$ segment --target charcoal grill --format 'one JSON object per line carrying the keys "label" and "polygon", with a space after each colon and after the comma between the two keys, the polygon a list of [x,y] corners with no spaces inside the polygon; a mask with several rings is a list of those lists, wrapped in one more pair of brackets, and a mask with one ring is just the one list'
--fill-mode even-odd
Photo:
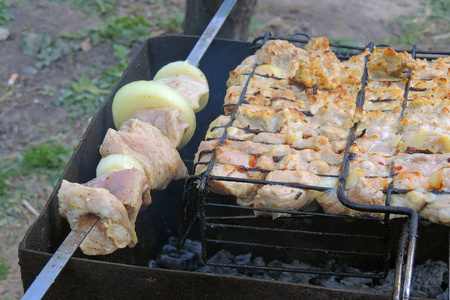
{"label": "charcoal grill", "polygon": [[[290,212],[293,216],[274,220],[264,217],[252,218],[252,209],[235,205],[235,199],[209,193],[207,180],[234,180],[225,178],[214,178],[207,176],[190,176],[185,182],[175,181],[164,191],[152,192],[153,204],[139,215],[136,225],[139,242],[135,248],[121,250],[109,255],[95,257],[83,255],[80,251],[76,252],[48,292],[46,298],[51,299],[72,298],[100,298],[121,299],[128,297],[152,297],[166,299],[180,298],[191,299],[262,297],[321,299],[386,299],[408,295],[410,278],[414,259],[418,264],[429,258],[448,261],[448,229],[419,219],[415,212],[403,208],[381,207],[361,207],[342,195],[339,200],[355,209],[401,214],[406,217],[390,221],[387,216],[383,223],[378,220],[327,215],[316,211],[306,212]],[[95,177],[95,169],[100,158],[99,149],[108,128],[112,127],[111,106],[113,96],[120,87],[134,80],[149,80],[165,64],[178,60],[184,60],[197,41],[197,37],[181,36],[167,36],[147,39],[110,95],[91,122],[62,175],[39,218],[33,223],[19,246],[19,261],[24,289],[27,289],[70,230],[68,223],[59,216],[56,194],[63,179],[74,182],[85,182]],[[281,258],[287,262],[300,257],[318,267],[314,269],[293,268],[286,271],[382,278],[393,264],[397,271],[393,295],[376,294],[345,289],[335,289],[302,284],[293,284],[263,280],[147,267],[149,260],[155,257],[169,238],[178,234],[182,242],[187,236],[202,240],[204,262],[209,263],[210,255],[221,249],[228,249],[235,253],[252,252],[270,259]],[[200,141],[204,139],[209,123],[226,108],[222,106],[229,72],[260,46],[258,38],[253,44],[226,40],[216,39],[206,53],[200,65],[210,84],[210,101],[205,110],[197,114],[197,131],[193,138],[179,153],[192,174],[193,158]],[[347,263],[361,271],[349,272],[353,268],[326,270],[323,266],[329,260]],[[339,58],[345,59],[363,49],[355,47],[339,47]],[[305,43],[305,37],[291,36],[295,43]],[[345,180],[346,167],[339,180]],[[387,190],[388,194],[397,191]]]}

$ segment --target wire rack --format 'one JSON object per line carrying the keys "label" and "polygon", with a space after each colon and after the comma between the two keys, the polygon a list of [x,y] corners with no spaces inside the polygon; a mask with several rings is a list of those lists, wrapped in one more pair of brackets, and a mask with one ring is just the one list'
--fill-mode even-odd
{"label": "wire rack", "polygon": [[[385,190],[385,205],[364,205],[347,198],[345,184],[354,155],[349,151],[358,139],[358,123],[350,129],[343,157],[340,173],[336,178],[338,184],[336,188],[331,188],[282,182],[217,176],[211,174],[215,161],[215,150],[208,150],[199,153],[199,158],[203,155],[211,155],[211,161],[194,164],[194,170],[200,165],[206,168],[202,174],[189,176],[185,185],[183,213],[180,230],[180,244],[184,242],[195,221],[199,219],[203,259],[206,264],[222,267],[235,267],[243,269],[256,270],[262,269],[283,272],[296,272],[344,276],[367,277],[377,279],[386,277],[393,260],[395,267],[395,279],[393,289],[393,299],[408,299],[410,294],[419,218],[416,211],[407,207],[390,206],[392,195],[409,192],[394,188],[391,181]],[[360,212],[379,213],[381,218],[343,216],[327,214],[317,207],[301,211],[285,211],[277,209],[248,207],[237,205],[235,197],[216,194],[210,191],[210,181],[236,182],[254,185],[278,185],[321,192],[335,192],[340,202],[347,207]],[[242,254],[250,252],[267,260],[280,259],[286,262],[308,262],[308,266],[297,263],[274,267],[246,266],[213,262],[209,261],[209,257],[221,249],[226,249],[233,253]],[[341,62],[368,50],[363,74],[361,79],[362,85],[356,99],[358,109],[364,110],[365,90],[368,79],[367,62],[375,47],[386,47],[371,42],[365,47],[352,47],[336,44],[329,44]],[[251,78],[257,76],[256,63],[250,73],[237,103],[223,106],[224,114],[230,115],[230,122],[226,125],[218,142],[218,147],[231,138],[227,137],[227,129],[232,125],[239,107],[245,102],[245,97]],[[309,41],[309,36],[302,34],[295,34],[286,38],[273,37],[269,33],[254,40],[250,50],[256,51],[270,39],[281,39],[286,40],[300,47]],[[409,52],[413,58],[422,58],[431,59],[440,55],[450,55],[444,52],[418,51],[415,45]],[[408,93],[410,89],[410,74],[408,74],[404,90],[401,117],[408,102]],[[255,211],[267,213],[282,213],[281,217],[274,219],[269,216],[255,216]],[[269,172],[267,170],[240,166],[243,172]],[[391,220],[391,215],[402,215],[394,224]],[[386,178],[392,179],[395,173],[392,165],[390,173]],[[314,93],[318,91],[316,86],[307,92]],[[250,132],[255,130],[248,127],[240,129]],[[302,111],[307,116],[313,115],[308,111]],[[336,262],[331,268],[330,261]]]}

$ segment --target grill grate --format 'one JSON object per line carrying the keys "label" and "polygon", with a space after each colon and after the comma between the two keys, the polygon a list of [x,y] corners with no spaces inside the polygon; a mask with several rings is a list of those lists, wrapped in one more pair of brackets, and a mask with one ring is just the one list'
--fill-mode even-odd
{"label": "grill grate", "polygon": [[[215,150],[199,152],[199,158],[203,155],[212,155],[211,161],[194,164],[194,171],[200,165],[206,166],[206,170],[200,175],[191,175],[186,182],[184,196],[184,207],[180,230],[180,244],[184,242],[195,221],[199,219],[203,261],[209,265],[254,270],[262,269],[283,272],[297,272],[329,275],[363,277],[378,279],[385,278],[394,259],[395,267],[395,279],[393,289],[393,299],[409,298],[411,288],[412,270],[415,252],[419,218],[415,210],[403,207],[389,206],[392,194],[400,194],[408,192],[395,189],[391,182],[385,192],[387,206],[365,205],[354,202],[345,195],[345,184],[350,164],[353,158],[349,150],[357,138],[356,133],[359,125],[355,124],[351,129],[344,155],[341,171],[337,177],[338,185],[336,192],[341,203],[350,208],[359,211],[384,214],[384,218],[380,220],[369,218],[332,215],[323,213],[319,208],[309,211],[285,211],[277,209],[247,207],[236,205],[236,198],[212,193],[209,188],[208,181],[232,181],[257,185],[270,184],[320,191],[332,191],[330,188],[281,182],[216,176],[211,174],[215,161]],[[209,257],[224,248],[234,254],[243,254],[251,252],[254,256],[261,256],[268,260],[282,259],[285,264],[280,267],[270,267],[248,266],[225,264],[209,261]],[[222,106],[224,112],[231,116],[218,143],[218,147],[228,139],[227,130],[232,124],[237,112],[237,108],[245,102],[245,96],[251,78],[259,75],[255,74],[256,63],[247,80],[237,103]],[[365,89],[367,82],[367,62],[376,45],[369,43],[364,71],[361,79],[362,85],[357,97],[357,107],[362,109],[365,101]],[[363,53],[365,48],[330,44],[340,60],[346,60],[356,54]],[[286,39],[291,43],[305,45],[309,40],[309,36],[302,34],[295,34]],[[285,213],[290,215],[280,217],[274,220],[269,216],[254,217],[254,211]],[[269,33],[253,42],[252,51],[255,51],[270,39],[281,39],[272,37]],[[410,52],[413,59],[420,53],[425,58],[449,53],[432,52],[418,52],[415,45]],[[408,102],[410,75],[405,86],[401,116]],[[269,170],[240,167],[248,171],[269,172]],[[403,215],[403,218],[391,220],[391,214]],[[394,176],[392,165],[389,178]],[[315,93],[316,87],[307,92]],[[240,129],[251,132],[249,127]],[[310,114],[307,110],[304,115]],[[303,262],[308,263],[306,268]],[[212,130],[220,128],[216,126]]]}

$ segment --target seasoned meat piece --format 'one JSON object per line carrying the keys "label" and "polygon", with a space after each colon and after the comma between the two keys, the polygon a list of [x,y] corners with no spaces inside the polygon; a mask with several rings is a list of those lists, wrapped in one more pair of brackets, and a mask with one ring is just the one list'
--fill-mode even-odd
{"label": "seasoned meat piece", "polygon": [[[429,193],[426,194],[421,192],[413,191],[411,191],[405,194],[392,194],[391,197],[391,201],[390,206],[405,207],[410,208],[418,212],[420,212],[423,208],[427,202],[426,198]],[[391,215],[391,217],[400,217],[400,215]]]}
{"label": "seasoned meat piece", "polygon": [[259,142],[263,143],[279,145],[288,143],[286,142],[286,136],[280,133],[261,132],[254,136],[252,140],[255,142]]}
{"label": "seasoned meat piece", "polygon": [[81,250],[87,255],[95,255],[108,254],[113,252],[119,248],[123,248],[127,246],[133,247],[137,242],[137,238],[134,227],[129,218],[127,210],[121,201],[116,198],[112,193],[103,188],[92,188],[77,183],[73,183],[63,180],[58,194],[60,215],[68,220],[71,228],[75,227],[78,222],[85,213],[93,213],[101,218],[96,224],[80,246]]}
{"label": "seasoned meat piece", "polygon": [[297,71],[292,78],[292,83],[302,84],[306,86],[311,88],[317,85],[321,89],[325,89],[327,90],[336,88],[340,83],[338,78],[339,70],[339,63],[334,61],[333,59],[329,60],[329,57],[324,55],[323,53],[315,52],[310,52],[308,56],[309,59],[303,62],[301,62]]}
{"label": "seasoned meat piece", "polygon": [[[283,79],[268,77],[260,75],[255,75],[249,79],[252,86],[264,86],[271,89],[280,89],[289,88],[289,82],[287,79]],[[233,80],[229,79],[226,85],[230,87],[235,86],[244,86],[248,80],[249,74],[239,75],[235,76]]]}
{"label": "seasoned meat piece", "polygon": [[343,215],[363,217],[382,218],[385,214],[360,211],[351,209],[341,203],[337,197],[335,189],[331,192],[324,192],[319,195],[316,199],[318,203],[319,203],[326,213],[338,215]]}
{"label": "seasoned meat piece", "polygon": [[[267,105],[267,101],[262,101],[263,98],[270,100],[273,99],[282,99],[289,100],[296,103],[297,95],[301,94],[301,88],[291,85],[284,86],[283,88],[277,88],[269,87],[264,85],[261,80],[251,80],[247,88],[246,93],[243,97],[261,96],[256,99],[254,104],[261,105]],[[237,104],[243,92],[244,85],[240,85],[238,86],[230,86],[227,90],[225,98],[225,104]]]}
{"label": "seasoned meat piece", "polygon": [[122,125],[119,131],[109,129],[100,148],[100,152],[103,157],[112,154],[126,154],[134,158],[140,162],[144,168],[150,189],[165,189],[171,181],[187,177],[187,169],[182,160],[179,154],[167,138],[151,125],[136,119],[131,119]]}
{"label": "seasoned meat piece", "polygon": [[331,126],[347,130],[353,126],[353,112],[343,109],[335,104],[330,103],[318,109],[320,110],[314,115],[311,121],[313,124],[323,126]]}
{"label": "seasoned meat piece", "polygon": [[364,153],[358,153],[355,157],[350,163],[350,167],[349,171],[351,172],[354,168],[359,168],[364,171],[366,176],[383,176],[387,177],[390,173],[390,166],[392,157],[388,155],[381,153],[368,153],[362,152]]}
{"label": "seasoned meat piece", "polygon": [[428,181],[429,187],[435,190],[449,193],[450,191],[450,164],[438,170],[429,176]]}
{"label": "seasoned meat piece", "polygon": [[178,74],[169,77],[156,80],[154,81],[161,83],[170,87],[182,95],[189,103],[191,107],[195,110],[199,108],[199,101],[201,97],[209,93],[209,88],[207,84],[206,80],[202,80],[191,76]]}
{"label": "seasoned meat piece", "polygon": [[327,138],[331,141],[338,141],[347,140],[349,135],[349,131],[348,130],[344,130],[336,127],[330,126],[321,126],[321,127],[317,129],[318,133]]}
{"label": "seasoned meat piece", "polygon": [[[297,210],[310,204],[313,199],[312,195],[313,195],[317,192],[308,190],[279,185],[265,185],[259,189],[254,200],[254,208],[264,208],[282,210]],[[273,171],[268,174],[265,180],[270,181],[294,183],[313,186],[317,185],[320,180],[318,176],[308,172],[299,170],[301,171]],[[271,214],[275,218],[286,215],[278,212],[268,212],[255,210],[254,212],[256,216],[260,215]]]}
{"label": "seasoned meat piece", "polygon": [[[257,184],[234,181],[216,180],[209,180],[208,183],[211,187],[211,191],[220,194],[228,195],[232,195],[238,198],[245,199],[249,198],[252,199],[257,190],[259,186]],[[248,171],[236,166],[224,164],[215,164],[211,172],[211,175],[229,178],[242,179],[264,180],[265,176],[263,172]]]}
{"label": "seasoned meat piece", "polygon": [[[278,185],[266,185],[258,190],[254,200],[254,207],[257,208],[281,210],[299,210],[309,204],[311,200],[307,190]],[[256,216],[265,215],[272,215],[273,219],[284,216],[290,216],[290,213],[273,212],[254,209],[254,213]]]}
{"label": "seasoned meat piece", "polygon": [[405,133],[413,133],[426,130],[429,131],[440,130],[444,129],[450,132],[450,100],[444,100],[433,97],[419,97],[410,101],[404,111],[404,117],[399,121],[399,125]]}
{"label": "seasoned meat piece", "polygon": [[322,107],[329,105],[334,105],[339,106],[341,110],[347,111],[352,114],[353,114],[356,107],[356,99],[349,92],[344,86],[340,85],[336,89],[329,91],[324,91],[318,90],[317,93],[312,94],[306,93],[308,100],[305,106],[312,114],[316,114]]}
{"label": "seasoned meat piece", "polygon": [[[450,155],[435,155],[427,154],[429,155],[421,154],[416,154],[408,155],[410,154],[406,154],[395,157],[394,164],[394,168],[396,172],[420,173],[422,176],[429,177],[434,173],[441,169],[448,164],[447,160],[443,160],[448,156],[450,159]],[[426,157],[424,162],[417,158],[417,160],[409,156],[417,156],[415,155],[428,156],[442,156],[442,158],[436,158],[434,159]]]}
{"label": "seasoned meat piece", "polygon": [[404,90],[397,88],[383,88],[375,89],[365,88],[365,96],[364,109],[369,111],[374,110],[391,110],[397,107],[401,107],[403,102],[404,96]]}
{"label": "seasoned meat piece", "polygon": [[450,67],[449,69],[450,57],[440,57],[436,59],[429,61],[425,59],[422,60],[418,59],[416,60],[417,66],[411,73],[411,79],[421,79],[423,80],[432,79],[439,77],[444,76],[448,78],[450,77]]}
{"label": "seasoned meat piece", "polygon": [[[427,192],[415,191],[411,191],[405,194],[392,195],[391,200],[391,206],[398,206],[407,207],[416,210],[420,216],[434,223],[440,223],[449,226],[450,224],[450,194],[436,194]],[[393,217],[398,217],[398,215],[394,215]]]}
{"label": "seasoned meat piece", "polygon": [[255,131],[273,132],[271,133],[279,132],[283,133],[283,131],[287,129],[289,125],[298,126],[302,126],[303,130],[303,134],[311,132],[313,129],[308,126],[303,126],[309,122],[306,116],[299,110],[294,108],[276,109],[269,107],[243,104],[239,108],[233,125],[240,128],[248,128]]}
{"label": "seasoned meat piece", "polygon": [[341,62],[339,66],[340,70],[337,75],[338,75],[338,80],[343,84],[349,87],[349,90],[353,97],[356,97],[362,85],[361,81],[364,70],[365,63],[366,57],[369,53],[369,49],[366,48],[364,52],[360,54],[352,56],[349,60]]}
{"label": "seasoned meat piece", "polygon": [[399,79],[406,78],[406,73],[404,73],[410,69],[415,70],[417,67],[417,62],[405,51],[398,53],[391,48],[375,48],[375,49],[369,58],[368,67],[368,74],[370,79],[375,80],[379,79],[382,80],[394,80]]}
{"label": "seasoned meat piece", "polygon": [[107,175],[100,176],[82,185],[92,188],[103,188],[107,190],[117,198],[124,205],[128,212],[128,217],[132,224],[134,224],[140,209],[149,205],[151,201],[150,189],[149,189],[146,176],[141,172],[134,168],[114,172]]}
{"label": "seasoned meat piece", "polygon": [[364,177],[359,177],[355,185],[349,188],[346,193],[347,197],[353,202],[366,205],[374,205],[383,206],[385,203],[385,196],[378,186],[375,186],[372,181]]}
{"label": "seasoned meat piece", "polygon": [[420,189],[427,190],[428,188],[428,177],[426,177],[422,176],[419,172],[399,172],[394,176],[393,181],[393,187],[399,190],[409,190]]}
{"label": "seasoned meat piece", "polygon": [[[442,76],[435,78],[422,80],[424,79],[412,79],[410,82],[410,86],[409,91],[411,92],[424,92],[428,90],[431,91],[437,91],[440,89],[450,90],[450,77],[448,78]],[[420,93],[416,94],[420,95]]]}
{"label": "seasoned meat piece", "polygon": [[304,50],[297,47],[291,43],[281,40],[269,40],[263,47],[255,53],[257,60],[258,65],[267,64],[273,65],[278,67],[284,71],[284,77],[287,78],[291,77],[299,67],[299,63],[306,60],[307,51]]}
{"label": "seasoned meat piece", "polygon": [[431,221],[431,222],[444,224],[450,226],[450,194],[437,194],[425,193],[425,199],[426,203],[423,209],[418,212],[420,216],[427,219]]}
{"label": "seasoned meat piece", "polygon": [[143,108],[136,112],[134,118],[150,124],[157,128],[168,138],[174,148],[179,146],[186,130],[188,129],[189,125],[186,121],[182,112],[179,108],[175,107],[159,107],[157,108]]}
{"label": "seasoned meat piece", "polygon": [[242,61],[240,65],[237,66],[234,70],[230,71],[229,75],[229,79],[227,81],[227,87],[234,85],[235,80],[236,76],[243,74],[249,74],[253,69],[257,60],[256,55],[251,55]]}

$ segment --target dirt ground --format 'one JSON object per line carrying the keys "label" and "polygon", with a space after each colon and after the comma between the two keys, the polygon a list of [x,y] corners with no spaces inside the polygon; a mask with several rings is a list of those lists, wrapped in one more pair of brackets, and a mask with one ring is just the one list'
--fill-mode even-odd
{"label": "dirt ground", "polygon": [[[88,52],[80,52],[63,57],[58,61],[42,69],[34,68],[35,58],[23,55],[21,49],[23,32],[31,27],[37,33],[47,32],[56,37],[62,32],[76,32],[88,27],[93,26],[101,21],[98,16],[87,17],[80,11],[72,9],[68,5],[36,0],[18,2],[8,10],[15,18],[7,24],[10,34],[8,38],[0,43],[0,159],[8,159],[18,156],[28,145],[36,143],[45,138],[57,135],[65,142],[75,146],[87,126],[87,122],[68,123],[66,109],[52,105],[52,97],[43,95],[38,91],[45,85],[57,88],[61,87],[68,81],[75,80],[78,74],[89,69],[93,65],[112,66],[115,61],[111,44],[100,44]],[[284,36],[297,32],[307,33],[311,36],[324,36],[331,39],[353,39],[361,47],[370,41],[385,41],[393,36],[393,28],[388,25],[390,20],[400,15],[408,15],[420,8],[420,0],[331,0],[279,0],[275,1],[259,0],[254,17],[259,25],[251,33],[252,37],[259,36],[269,29],[275,36]],[[0,229],[1,253],[9,264],[11,272],[6,280],[0,282],[0,299],[18,299],[23,293],[17,259],[17,247],[25,232],[36,217],[33,210],[24,206],[22,217]],[[121,15],[125,15],[134,9],[149,9],[148,1],[123,1],[117,5]],[[40,202],[42,207],[48,196],[49,190],[38,190],[33,203]],[[14,72],[20,74],[13,91],[4,84]],[[171,5],[177,5],[180,11],[184,11],[184,0],[169,1]],[[40,131],[37,124],[46,124],[44,133]],[[149,35],[154,34],[149,27]],[[64,134],[60,134],[65,127]]]}

